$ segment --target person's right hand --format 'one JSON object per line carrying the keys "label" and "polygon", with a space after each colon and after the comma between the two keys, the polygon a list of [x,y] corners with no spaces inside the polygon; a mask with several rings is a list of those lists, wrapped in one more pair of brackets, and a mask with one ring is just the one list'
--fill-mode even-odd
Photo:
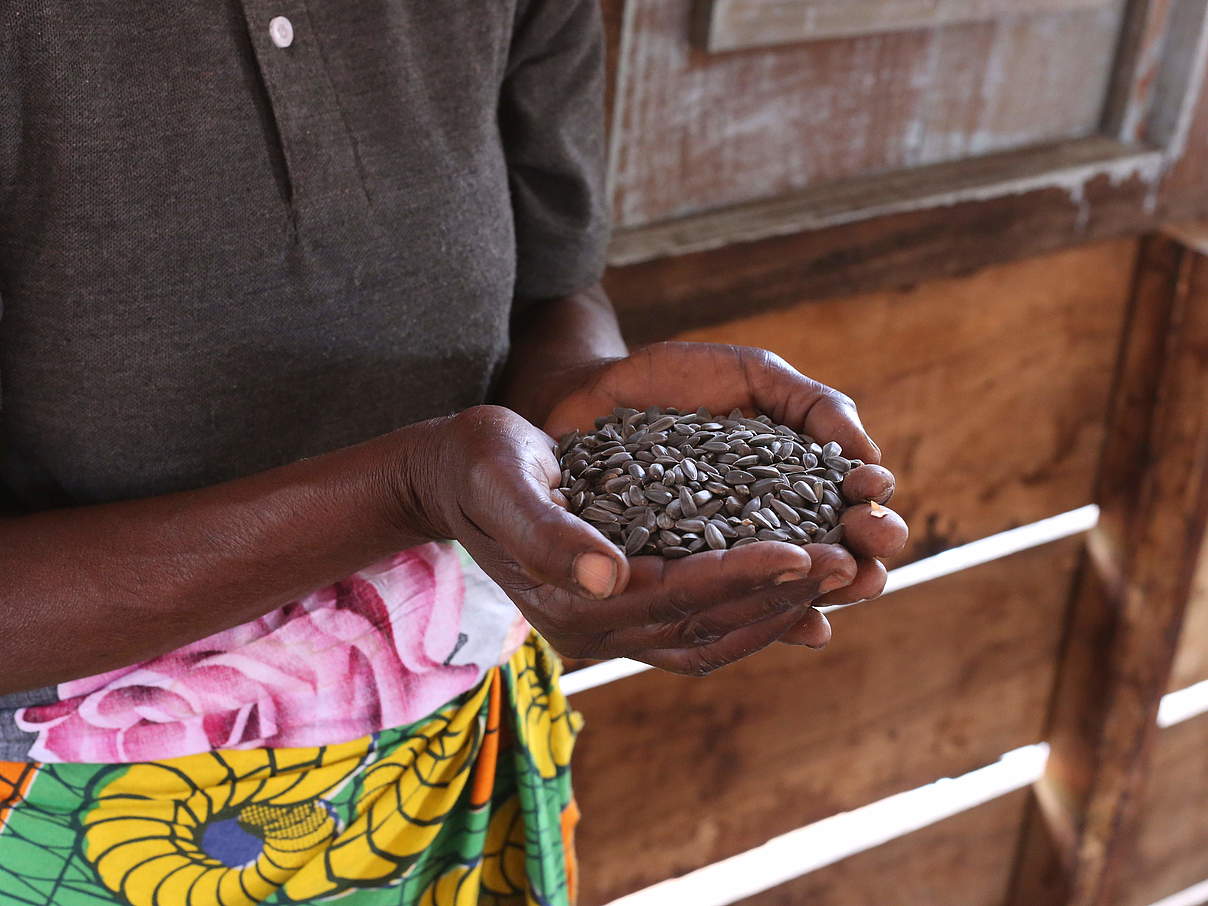
{"label": "person's right hand", "polygon": [[439,423],[435,446],[424,456],[405,464],[410,500],[433,537],[456,538],[520,609],[529,622],[564,656],[595,659],[629,657],[678,674],[703,675],[764,648],[792,628],[800,640],[816,648],[825,645],[831,633],[825,619],[808,604],[828,592],[851,583],[857,573],[855,560],[836,545],[795,546],[772,541],[670,561],[655,556],[628,559],[597,530],[568,511],[557,489],[560,474],[550,437],[508,409],[481,405]]}

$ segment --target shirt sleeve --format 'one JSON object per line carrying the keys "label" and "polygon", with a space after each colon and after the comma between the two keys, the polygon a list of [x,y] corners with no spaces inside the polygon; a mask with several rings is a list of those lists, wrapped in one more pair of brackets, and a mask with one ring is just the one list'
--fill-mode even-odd
{"label": "shirt sleeve", "polygon": [[603,273],[610,228],[605,187],[605,147],[603,115],[604,47],[598,0],[521,0],[500,102],[500,128],[508,166],[516,237],[517,269],[515,295],[520,299],[554,298],[593,285]]}

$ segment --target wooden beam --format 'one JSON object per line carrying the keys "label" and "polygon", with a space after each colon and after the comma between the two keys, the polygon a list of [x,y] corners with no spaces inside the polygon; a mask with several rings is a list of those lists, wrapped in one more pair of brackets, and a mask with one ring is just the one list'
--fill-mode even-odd
{"label": "wooden beam", "polygon": [[[635,262],[611,268],[605,279],[628,339],[643,343],[681,332],[819,299],[908,286],[924,280],[966,273],[985,266],[1049,252],[1080,242],[1141,232],[1151,221],[1145,205],[1153,189],[1148,155],[1134,155],[1105,140],[1093,146],[1081,142],[1061,153],[1069,179],[1053,179],[1051,170],[1006,167],[997,193],[976,193],[977,179],[968,178],[969,192],[957,193],[953,183],[940,179],[923,191],[918,181],[899,179],[897,196],[887,185],[876,208],[864,207],[864,220],[843,205],[859,205],[865,198],[856,188],[830,202],[803,203],[788,217],[772,216],[779,228],[804,231],[754,241],[733,241],[766,234],[762,221],[737,217],[732,225],[710,226],[703,223],[680,236],[669,227],[652,228],[642,239],[622,233],[614,247],[617,259]],[[1109,167],[1101,153],[1114,147],[1120,154]],[[970,166],[986,166],[987,161],[969,161]],[[910,204],[901,193],[915,193]],[[714,242],[733,242],[715,249]]]}
{"label": "wooden beam", "polygon": [[707,30],[704,46],[711,52],[743,50],[815,40],[925,28],[1035,14],[1047,14],[1117,6],[1117,0],[705,0]]}
{"label": "wooden beam", "polygon": [[1118,184],[1137,179],[1153,185],[1160,174],[1161,154],[1101,136],[824,184],[806,191],[617,233],[609,249],[609,263],[622,266],[658,258],[714,250],[728,245],[932,209],[941,210],[962,204],[1030,194],[1053,189],[1066,193],[1070,204],[1076,206],[1083,198],[1087,184],[1101,177]]}
{"label": "wooden beam", "polygon": [[1139,266],[1132,311],[1123,346],[1098,487],[1101,521],[1090,536],[1050,720],[1050,759],[1025,830],[1011,902],[1015,906],[1108,906],[1115,903],[1116,873],[1130,851],[1160,697],[1166,690],[1208,518],[1208,258],[1169,237],[1147,239]]}

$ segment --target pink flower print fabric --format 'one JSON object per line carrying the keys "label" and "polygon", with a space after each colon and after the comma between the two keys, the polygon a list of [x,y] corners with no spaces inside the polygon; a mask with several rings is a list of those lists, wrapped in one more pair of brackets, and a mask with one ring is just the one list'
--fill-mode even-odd
{"label": "pink flower print fabric", "polygon": [[523,640],[527,627],[506,597],[455,543],[433,543],[406,551],[245,624],[218,633],[147,662],[59,685],[57,703],[25,707],[14,714],[18,728],[36,734],[27,757],[44,762],[127,762],[156,760],[218,749],[315,746],[338,743],[418,720],[474,686],[489,668],[505,661]]}

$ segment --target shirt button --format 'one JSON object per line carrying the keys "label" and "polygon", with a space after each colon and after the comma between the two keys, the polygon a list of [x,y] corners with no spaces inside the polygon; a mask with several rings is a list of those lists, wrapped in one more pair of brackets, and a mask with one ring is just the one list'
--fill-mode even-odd
{"label": "shirt button", "polygon": [[272,19],[269,24],[269,29],[270,37],[275,46],[279,48],[287,48],[292,44],[294,35],[292,24],[289,19],[283,16],[277,16]]}

